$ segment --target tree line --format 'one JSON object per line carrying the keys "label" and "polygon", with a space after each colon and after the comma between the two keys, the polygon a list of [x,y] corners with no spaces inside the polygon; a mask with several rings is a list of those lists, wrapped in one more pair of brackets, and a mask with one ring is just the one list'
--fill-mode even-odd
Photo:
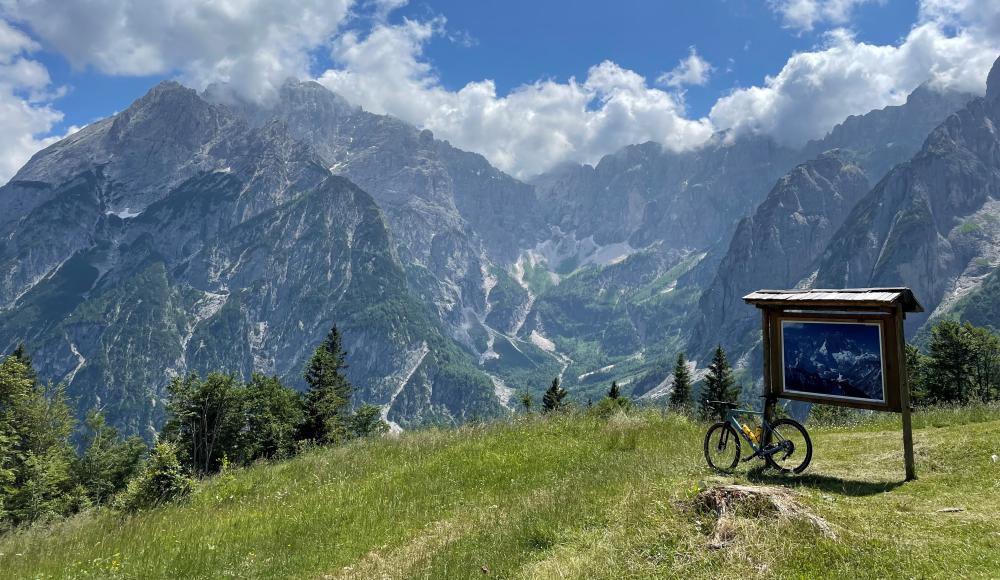
{"label": "tree line", "polygon": [[[937,322],[931,327],[925,353],[915,344],[906,344],[906,363],[912,403],[917,406],[992,402],[1000,400],[1000,337],[989,328],[976,326],[970,323],[946,319]],[[724,349],[719,345],[716,349],[698,397],[697,409],[692,398],[692,382],[684,352],[678,354],[673,373],[672,389],[669,401],[672,408],[689,412],[696,411],[704,419],[722,418],[724,411],[709,406],[708,401],[738,402],[742,389],[735,379]]]}
{"label": "tree line", "polygon": [[[351,406],[353,388],[345,374],[347,354],[336,326],[311,355],[303,374],[307,389],[302,394],[282,384],[278,377],[254,373],[246,383],[233,374],[212,372],[203,377],[195,373],[173,379],[167,387],[166,422],[152,449],[138,436],[124,437],[96,410],[91,410],[79,427],[61,385],[40,382],[24,345],[0,360],[0,530],[74,513],[90,506],[108,505],[129,512],[166,502],[190,492],[194,477],[210,475],[231,466],[290,457],[312,445],[336,445],[357,438],[384,434],[388,428],[377,405]],[[945,319],[931,327],[926,353],[908,344],[907,363],[914,404],[962,404],[1000,399],[1000,338],[988,329]],[[713,400],[737,402],[741,392],[724,349],[718,345],[696,396],[686,354],[679,352],[673,369],[669,405],[672,410],[717,420],[723,411],[708,404]],[[569,409],[568,393],[557,376],[542,396],[541,411],[545,415]],[[593,406],[601,416],[632,406],[616,381],[612,382],[603,400]],[[520,400],[526,413],[533,412],[534,397],[526,390]]]}
{"label": "tree line", "polygon": [[164,503],[191,491],[194,476],[206,476],[231,466],[289,457],[311,445],[337,445],[352,439],[385,433],[388,428],[377,405],[362,405],[352,410],[351,399],[353,388],[344,373],[347,366],[340,333],[335,326],[314,351],[303,373],[307,388],[302,394],[282,384],[277,377],[255,373],[244,383],[236,375],[213,371],[202,377],[195,373],[173,379],[167,387],[165,426],[151,449],[137,436],[125,437],[106,423],[102,412],[91,409],[79,430],[62,385],[41,383],[23,344],[0,361],[0,530],[71,514],[88,507],[104,505],[128,512]]}

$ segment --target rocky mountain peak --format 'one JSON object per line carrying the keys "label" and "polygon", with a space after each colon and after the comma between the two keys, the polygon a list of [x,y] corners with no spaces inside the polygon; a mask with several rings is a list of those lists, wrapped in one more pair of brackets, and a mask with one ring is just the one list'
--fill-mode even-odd
{"label": "rocky mountain peak", "polygon": [[992,99],[1000,96],[1000,57],[994,63],[987,78],[987,82],[986,99]]}

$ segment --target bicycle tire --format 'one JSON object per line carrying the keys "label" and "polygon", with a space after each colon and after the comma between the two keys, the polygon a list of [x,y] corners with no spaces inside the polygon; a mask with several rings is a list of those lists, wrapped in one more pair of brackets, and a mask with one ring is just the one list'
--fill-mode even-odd
{"label": "bicycle tire", "polygon": [[[706,434],[704,442],[704,454],[707,462],[710,467],[715,470],[724,473],[729,473],[733,471],[738,464],[741,457],[741,442],[738,434],[730,424],[725,422],[720,422],[712,425]],[[713,460],[710,451],[710,446],[713,444],[724,450],[730,446],[735,447],[735,453],[733,459],[729,464],[718,465]],[[717,432],[720,439],[713,443],[711,442],[713,434]],[[726,435],[724,439],[721,438]]]}
{"label": "bicycle tire", "polygon": [[[765,456],[767,464],[774,469],[782,473],[793,473],[798,474],[805,470],[811,462],[812,452],[812,445],[811,440],[804,426],[794,420],[785,418],[778,420],[773,423],[765,436],[764,447],[766,449],[770,446],[773,433],[781,427],[787,427],[798,433],[805,444],[804,456],[800,463],[794,466],[779,464],[774,456],[782,456],[782,460],[787,460],[790,456],[800,450],[795,448],[788,452],[781,452]],[[784,434],[782,437],[788,438]]]}

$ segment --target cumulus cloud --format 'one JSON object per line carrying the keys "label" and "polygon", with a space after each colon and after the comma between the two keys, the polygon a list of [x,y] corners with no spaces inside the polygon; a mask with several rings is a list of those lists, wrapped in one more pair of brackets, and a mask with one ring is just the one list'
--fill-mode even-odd
{"label": "cumulus cloud", "polygon": [[716,128],[759,131],[773,135],[783,142],[795,145],[823,135],[847,116],[903,102],[908,94],[928,79],[934,87],[983,94],[985,87],[985,78],[1000,49],[1000,38],[995,32],[1000,24],[1000,11],[992,0],[932,0],[922,3],[921,19],[898,45],[876,45],[860,42],[848,31],[839,28],[826,34],[824,44],[814,50],[793,55],[776,75],[767,77],[761,86],[738,89],[719,99],[709,113]]}
{"label": "cumulus cloud", "polygon": [[770,7],[782,17],[784,26],[804,32],[813,30],[819,24],[843,25],[849,22],[853,10],[856,6],[874,1],[881,3],[885,0],[769,0]]}
{"label": "cumulus cloud", "polygon": [[50,106],[50,101],[58,92],[51,89],[51,82],[47,69],[37,61],[30,58],[30,54],[39,48],[38,44],[21,31],[0,20],[0,184],[5,183],[30,157],[33,153],[53,142],[57,137],[45,137],[62,118],[62,114]]}
{"label": "cumulus cloud", "polygon": [[534,175],[566,160],[595,162],[603,155],[628,144],[654,140],[674,149],[692,148],[706,141],[713,131],[709,121],[686,119],[682,101],[675,95],[649,86],[645,78],[608,60],[590,68],[582,82],[574,78],[561,82],[548,78],[516,88],[505,96],[498,95],[493,80],[472,81],[456,91],[445,90],[431,65],[423,57],[423,46],[433,37],[444,33],[445,19],[437,18],[426,21],[405,20],[397,25],[378,24],[367,36],[352,31],[337,38],[331,54],[339,67],[326,71],[317,79],[327,87],[374,112],[391,114],[432,131],[459,147],[480,152],[500,168],[521,176]]}
{"label": "cumulus cloud", "polygon": [[67,2],[63,0],[0,0],[4,17],[28,27],[35,36],[67,57],[77,67],[91,67],[111,75],[179,75],[187,83],[201,87],[212,81],[225,81],[248,98],[265,98],[289,76],[304,77],[309,74],[310,52],[328,41],[348,16],[352,0],[169,0],[103,0],[99,2]]}
{"label": "cumulus cloud", "polygon": [[711,64],[697,53],[696,49],[693,45],[689,50],[689,55],[680,61],[674,69],[662,75],[657,79],[659,83],[675,88],[679,88],[687,85],[700,86],[707,84],[710,74],[714,69]]}
{"label": "cumulus cloud", "polygon": [[[706,118],[692,119],[685,109],[683,87],[706,84],[713,69],[692,47],[677,67],[652,81],[609,60],[592,65],[583,78],[537,79],[501,95],[488,77],[454,89],[445,87],[423,50],[436,37],[463,43],[442,16],[417,20],[393,18],[404,0],[267,0],[100,0],[68,3],[61,0],[0,0],[0,75],[0,177],[7,175],[32,151],[49,142],[51,130],[62,116],[51,104],[57,93],[44,66],[29,56],[42,44],[63,54],[72,64],[109,74],[177,76],[197,88],[216,81],[227,82],[245,97],[265,99],[286,76],[311,77],[317,51],[328,52],[335,66],[317,75],[321,83],[371,111],[395,115],[469,150],[480,152],[498,167],[520,176],[531,176],[564,161],[592,162],[622,146],[653,139],[676,151],[699,147],[718,129],[763,132],[791,145],[822,135],[847,116],[902,102],[915,87],[929,79],[934,86],[982,93],[985,76],[1000,47],[1000,2],[993,0],[920,0],[919,19],[906,36],[893,45],[875,45],[860,41],[844,27],[827,31],[814,49],[793,55],[758,86],[736,89],[718,99]],[[801,30],[847,24],[854,8],[866,0],[768,0],[788,26]]]}

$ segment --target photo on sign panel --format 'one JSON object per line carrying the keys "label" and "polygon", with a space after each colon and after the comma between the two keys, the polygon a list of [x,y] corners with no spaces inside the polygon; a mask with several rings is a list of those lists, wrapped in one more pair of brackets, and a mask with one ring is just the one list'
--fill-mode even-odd
{"label": "photo on sign panel", "polygon": [[882,352],[882,333],[880,323],[815,321],[783,320],[781,324],[782,338],[782,359],[784,391],[824,397],[879,402],[885,402],[885,376]]}

